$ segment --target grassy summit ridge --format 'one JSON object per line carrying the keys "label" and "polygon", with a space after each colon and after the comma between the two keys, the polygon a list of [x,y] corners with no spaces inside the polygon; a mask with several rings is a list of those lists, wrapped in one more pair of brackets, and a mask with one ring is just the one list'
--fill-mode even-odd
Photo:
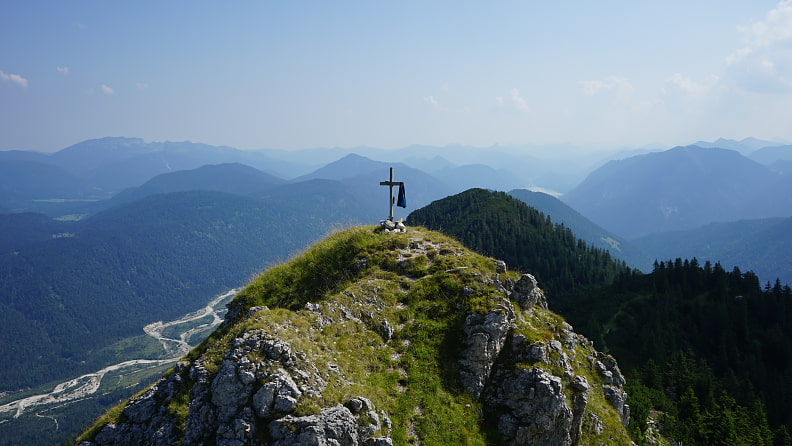
{"label": "grassy summit ridge", "polygon": [[[287,263],[272,268],[252,281],[232,302],[225,324],[186,357],[192,366],[198,364],[215,377],[229,357],[229,351],[253,335],[286,343],[294,354],[296,366],[311,373],[304,383],[312,391],[304,391],[292,413],[295,417],[309,415],[359,396],[369,399],[391,422],[379,424],[377,435],[389,436],[394,444],[465,445],[499,444],[502,440],[495,424],[487,422],[498,414],[484,414],[483,403],[466,392],[459,375],[459,358],[464,346],[463,324],[468,315],[495,312],[505,297],[501,283],[518,281],[520,273],[498,271],[495,261],[470,251],[448,236],[416,227],[405,234],[386,234],[369,227],[357,227],[330,235]],[[533,344],[544,343],[569,344],[568,326],[558,315],[539,307],[523,311],[515,303],[516,327],[511,331]],[[584,423],[580,444],[629,443],[629,439],[615,412],[598,392],[590,393],[588,409],[605,427],[597,433]],[[184,437],[190,406],[192,384],[188,366],[178,370],[184,384],[175,396],[164,402],[173,422]],[[558,351],[572,363],[575,375],[583,376],[592,387],[602,387],[603,381],[586,359],[597,355],[590,345],[577,344]],[[515,369],[540,367],[552,374],[560,371],[551,353],[544,363],[498,359],[498,365]],[[107,423],[125,423],[125,412],[120,408],[97,424],[79,440],[92,439]],[[254,444],[269,444],[267,424],[270,418],[256,419]],[[274,367],[262,360],[262,353],[254,350],[246,352],[244,363],[261,363],[263,368]]]}

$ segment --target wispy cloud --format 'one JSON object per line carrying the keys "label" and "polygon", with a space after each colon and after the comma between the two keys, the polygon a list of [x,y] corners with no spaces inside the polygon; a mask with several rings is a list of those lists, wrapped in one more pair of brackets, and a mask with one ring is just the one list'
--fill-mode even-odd
{"label": "wispy cloud", "polygon": [[16,74],[12,74],[6,73],[0,69],[0,80],[14,84],[23,88],[26,88],[28,84],[28,80],[20,75]]}
{"label": "wispy cloud", "polygon": [[437,111],[444,112],[469,112],[471,108],[467,107],[463,107],[459,108],[449,107],[442,104],[433,96],[428,96],[423,98],[423,101],[431,105],[433,109]]}
{"label": "wispy cloud", "polygon": [[786,0],[779,3],[767,13],[764,19],[747,26],[742,26],[738,28],[743,37],[744,45],[725,58],[725,62],[737,80],[738,84],[748,90],[764,92],[792,91],[792,0]]}
{"label": "wispy cloud", "polygon": [[135,85],[137,89],[142,90],[146,89],[150,86],[149,85],[148,83],[141,82],[137,82]]}
{"label": "wispy cloud", "polygon": [[70,71],[69,67],[67,66],[62,66],[64,67],[58,66],[57,65],[56,70],[59,72],[65,75],[68,75]]}
{"label": "wispy cloud", "polygon": [[703,83],[697,82],[688,77],[685,76],[680,73],[676,73],[667,80],[667,83],[670,84],[683,91],[689,96],[696,98],[700,98],[706,95],[719,80],[718,76],[711,76],[708,83]]}
{"label": "wispy cloud", "polygon": [[434,96],[423,97],[424,102],[426,102],[430,104],[433,108],[437,110],[441,110],[443,108],[442,107],[439,103],[434,97]]}
{"label": "wispy cloud", "polygon": [[102,84],[100,88],[105,94],[111,95],[115,94],[115,90],[105,84]]}
{"label": "wispy cloud", "polygon": [[513,106],[518,110],[522,112],[530,112],[531,108],[525,99],[521,97],[519,90],[516,88],[512,88],[510,91],[510,95]]}
{"label": "wispy cloud", "polygon": [[635,89],[627,79],[615,76],[610,76],[602,80],[594,80],[580,81],[579,83],[583,89],[583,93],[588,96],[593,96],[598,94],[603,91],[612,90],[622,94],[626,94],[630,93]]}

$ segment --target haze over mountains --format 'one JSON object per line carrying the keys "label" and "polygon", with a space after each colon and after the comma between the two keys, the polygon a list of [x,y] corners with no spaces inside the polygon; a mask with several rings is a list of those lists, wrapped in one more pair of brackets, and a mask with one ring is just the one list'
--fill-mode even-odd
{"label": "haze over mountains", "polygon": [[[783,284],[792,282],[792,266],[789,262],[792,174],[782,166],[792,162],[792,147],[775,143],[755,150],[756,140],[723,142],[749,156],[730,149],[690,146],[632,156],[605,163],[598,153],[577,165],[568,159],[542,160],[535,155],[516,154],[503,147],[480,148],[415,146],[395,151],[363,148],[287,152],[275,150],[252,152],[194,143],[147,143],[135,138],[106,138],[82,142],[54,154],[17,151],[0,152],[0,301],[4,341],[0,354],[15,358],[3,372],[4,391],[13,391],[94,368],[114,354],[112,344],[139,333],[143,325],[200,307],[220,290],[243,284],[254,272],[290,255],[338,225],[371,224],[387,217],[387,189],[378,184],[388,178],[388,167],[395,167],[397,181],[406,182],[408,210],[396,209],[398,220],[417,208],[474,187],[505,191],[572,230],[576,236],[637,268],[650,271],[654,259],[697,258],[756,272],[762,283],[780,278]],[[559,198],[527,189],[534,187],[567,192]]]}
{"label": "haze over mountains", "polygon": [[[147,143],[137,138],[105,138],[81,142],[53,154],[18,151],[0,152],[0,212],[40,212],[53,217],[79,218],[153,194],[192,190],[212,190],[248,196],[265,196],[277,200],[280,194],[289,194],[299,202],[300,194],[319,189],[344,190],[356,197],[359,206],[372,210],[367,222],[381,220],[384,191],[371,186],[387,178],[388,167],[396,167],[397,179],[407,182],[410,208],[418,208],[432,201],[474,187],[508,191],[555,190],[566,192],[559,201],[522,191],[520,198],[573,228],[579,236],[644,269],[667,252],[644,252],[629,243],[630,239],[668,231],[692,230],[711,223],[792,216],[792,197],[785,193],[792,185],[792,174],[783,166],[792,166],[792,147],[746,137],[743,141],[723,140],[624,157],[623,152],[612,152],[608,163],[600,152],[578,162],[570,161],[578,152],[572,147],[557,146],[541,151],[526,152],[504,147],[477,148],[451,145],[444,147],[412,146],[397,150],[385,150],[373,148],[245,151],[190,142]],[[551,154],[551,150],[562,154],[541,160],[538,153]],[[682,256],[705,256],[703,251],[690,251]],[[552,183],[541,178],[566,178]],[[339,183],[315,183],[312,179]],[[573,176],[579,184],[569,184]],[[553,188],[565,182],[567,187]]]}

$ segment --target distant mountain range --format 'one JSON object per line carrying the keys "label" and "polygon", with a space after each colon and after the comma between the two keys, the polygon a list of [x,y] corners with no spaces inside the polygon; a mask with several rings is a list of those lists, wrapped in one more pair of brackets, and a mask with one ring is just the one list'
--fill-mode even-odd
{"label": "distant mountain range", "polygon": [[705,148],[718,148],[737,151],[744,155],[747,155],[765,147],[774,146],[778,145],[778,143],[771,141],[750,137],[739,140],[720,138],[712,142],[702,141],[698,141],[690,145]]}
{"label": "distant mountain range", "polygon": [[562,197],[565,202],[597,224],[628,239],[659,232],[691,229],[717,221],[728,221],[792,215],[792,197],[788,192],[792,187],[792,175],[786,175],[729,150],[687,146],[610,162],[593,172],[577,187]]}
{"label": "distant mountain range", "polygon": [[774,166],[776,163],[785,161],[787,162],[792,161],[792,145],[785,145],[783,146],[771,146],[763,148],[751,153],[749,157],[755,161],[768,166]]}
{"label": "distant mountain range", "polygon": [[632,240],[633,244],[646,252],[651,252],[661,261],[679,258],[686,259],[697,258],[702,265],[705,261],[718,262],[729,268],[737,266],[744,271],[752,271],[762,280],[762,284],[780,279],[783,284],[792,284],[792,258],[789,254],[792,250],[792,218],[773,218],[722,223],[713,223],[693,230],[658,233]]}
{"label": "distant mountain range", "polygon": [[554,223],[562,224],[573,232],[577,238],[584,240],[590,245],[597,248],[609,251],[614,257],[624,261],[631,266],[646,271],[650,270],[653,258],[629,241],[598,226],[557,198],[541,192],[537,192],[521,189],[509,191],[508,194],[550,217]]}

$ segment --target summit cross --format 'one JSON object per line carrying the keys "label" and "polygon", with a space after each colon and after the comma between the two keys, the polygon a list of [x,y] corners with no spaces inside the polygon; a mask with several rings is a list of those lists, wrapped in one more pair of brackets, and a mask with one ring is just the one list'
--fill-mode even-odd
{"label": "summit cross", "polygon": [[[383,181],[379,183],[382,186],[389,186],[389,222],[394,220],[393,206],[395,202],[397,206],[405,208],[406,206],[406,199],[404,186],[404,182],[400,182],[394,181],[394,168],[390,166],[390,177],[389,181]],[[393,191],[393,186],[399,186],[398,197],[398,201],[394,198]]]}

